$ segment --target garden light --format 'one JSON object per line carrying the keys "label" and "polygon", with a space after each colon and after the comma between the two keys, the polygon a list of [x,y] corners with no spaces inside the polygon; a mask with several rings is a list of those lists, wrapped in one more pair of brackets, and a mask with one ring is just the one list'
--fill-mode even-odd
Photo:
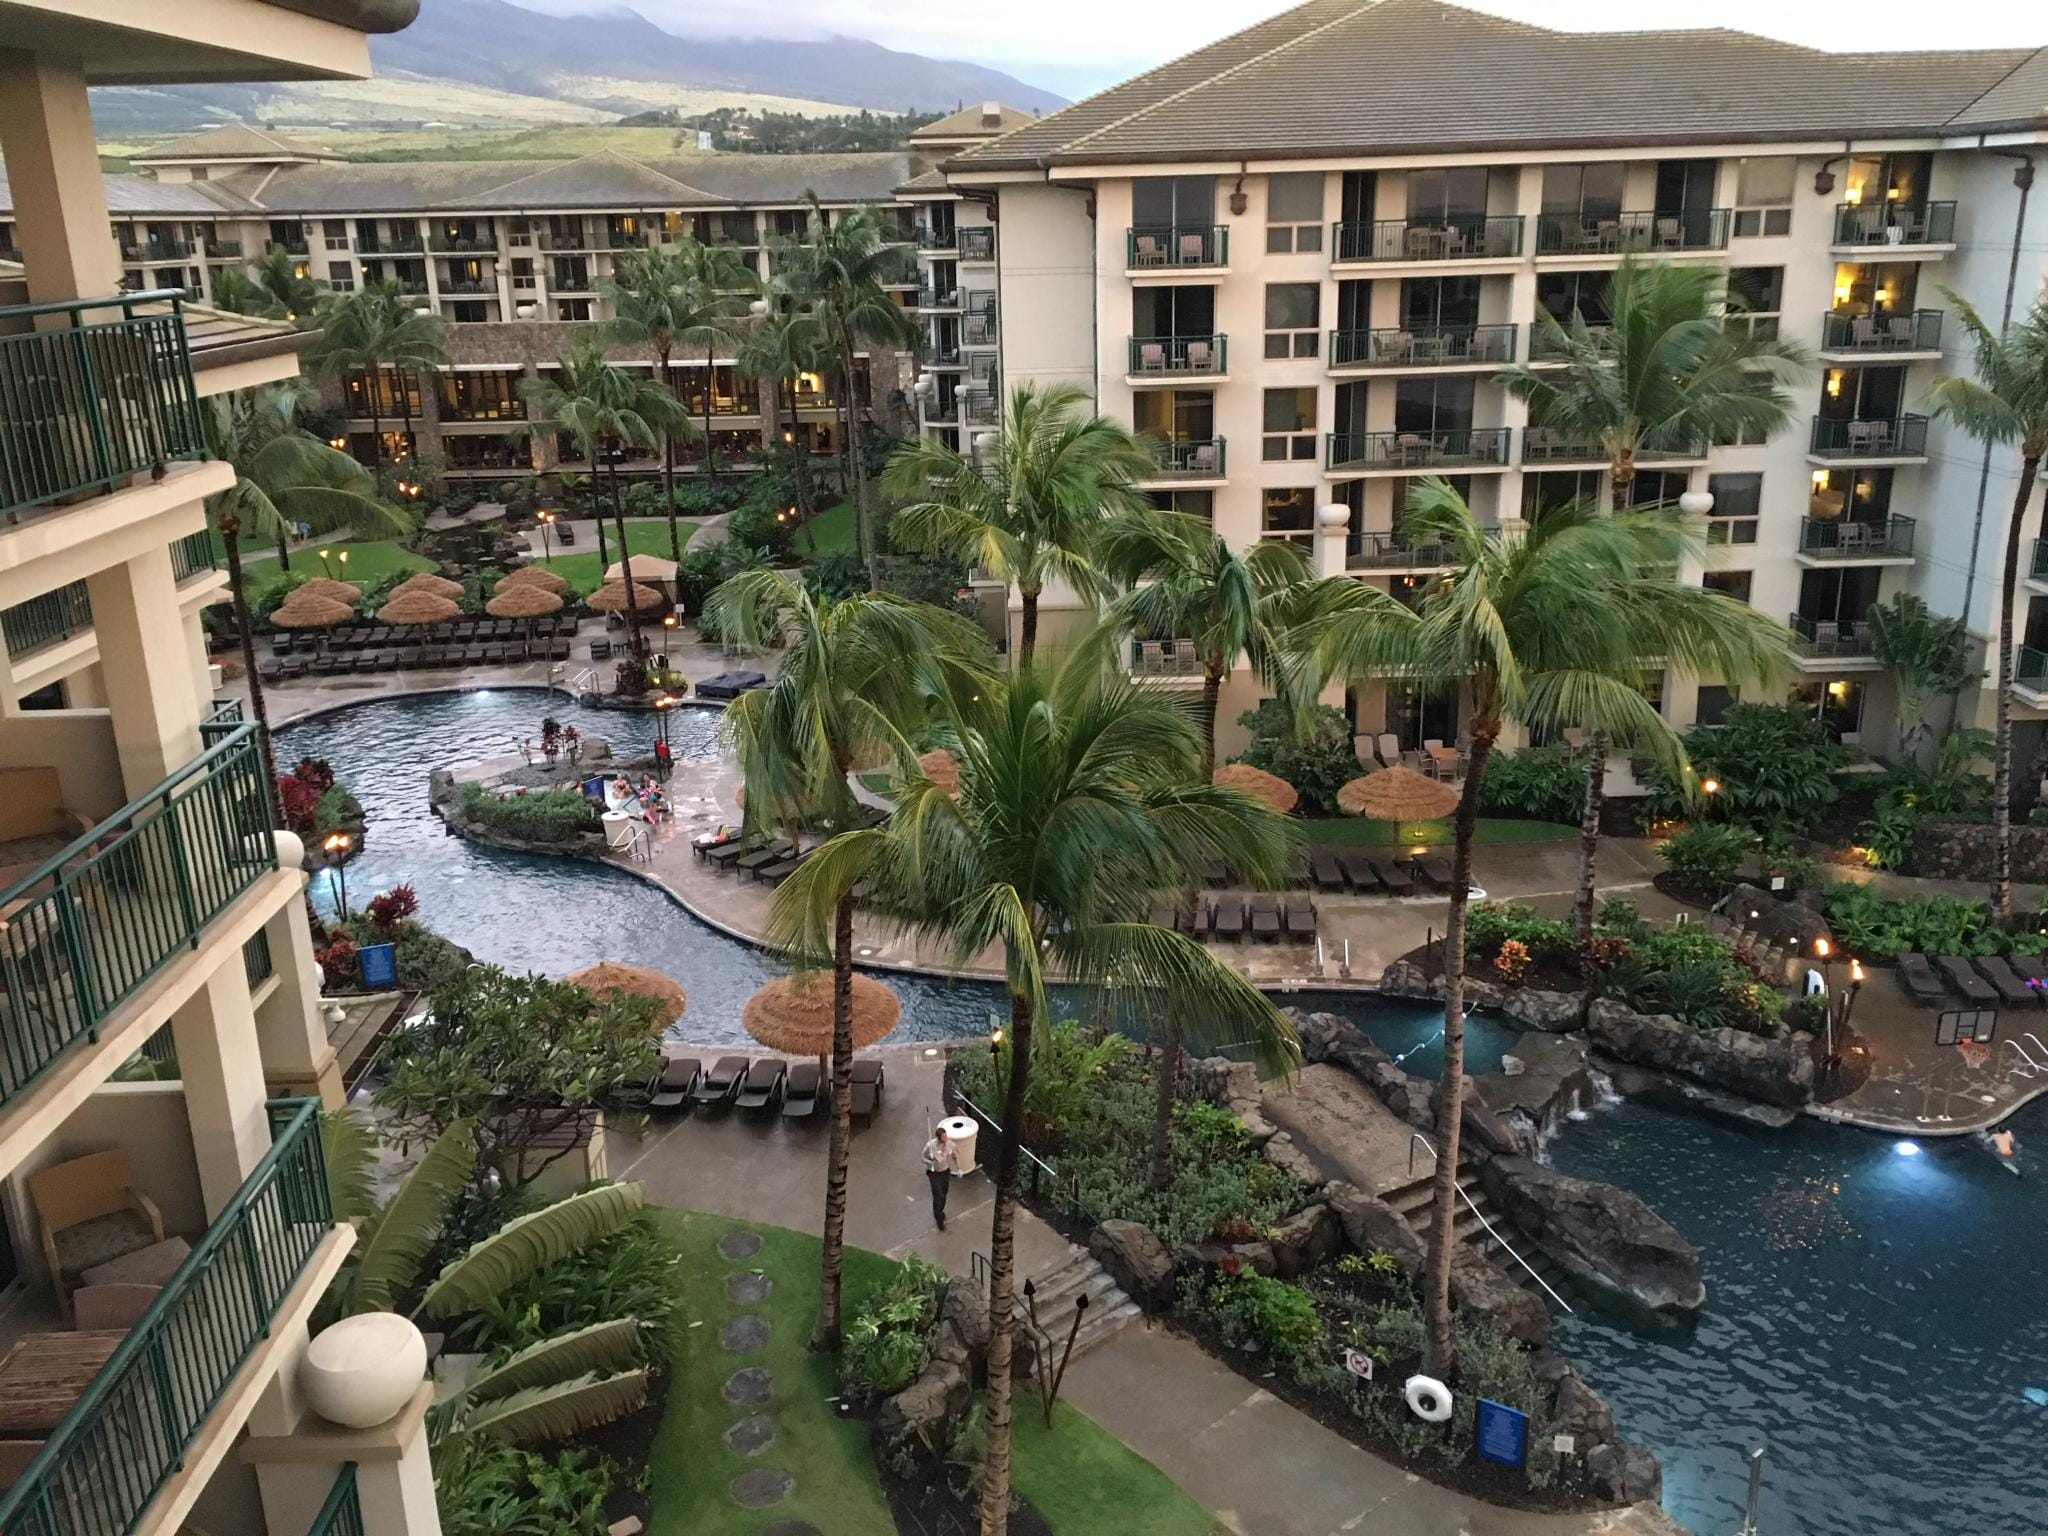
{"label": "garden light", "polygon": [[1824,960],[1830,956],[1832,947],[1829,939],[1823,936],[1815,938],[1813,947],[1816,955]]}
{"label": "garden light", "polygon": [[1721,787],[1719,779],[1710,777],[1701,781],[1700,788],[1705,795],[1712,795],[1718,793]]}

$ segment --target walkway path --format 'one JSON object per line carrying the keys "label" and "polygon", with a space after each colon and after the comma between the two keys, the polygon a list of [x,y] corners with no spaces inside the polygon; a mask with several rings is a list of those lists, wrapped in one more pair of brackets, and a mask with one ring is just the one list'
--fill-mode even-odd
{"label": "walkway path", "polygon": [[[740,1364],[725,1381],[720,1394],[737,1416],[722,1435],[728,1447],[742,1457],[764,1456],[777,1440],[777,1425],[770,1414],[753,1411],[773,1401],[773,1385],[768,1367]],[[754,1232],[732,1231],[719,1240],[718,1255],[733,1267],[725,1277],[724,1290],[730,1308],[756,1306],[767,1299],[772,1282],[760,1270],[741,1267],[759,1252],[763,1240]],[[785,1501],[795,1488],[793,1476],[768,1459],[731,1479],[727,1495],[742,1509],[765,1509]],[[771,1337],[771,1322],[760,1313],[732,1310],[719,1328],[720,1351],[738,1361],[760,1353]]]}

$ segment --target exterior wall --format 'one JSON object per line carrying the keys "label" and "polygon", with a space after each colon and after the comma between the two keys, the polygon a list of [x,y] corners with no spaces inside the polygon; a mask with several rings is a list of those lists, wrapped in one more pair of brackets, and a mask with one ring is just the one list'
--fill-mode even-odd
{"label": "exterior wall", "polygon": [[1096,386],[1096,316],[1092,299],[1095,255],[1086,195],[1078,188],[1033,185],[1003,188],[1000,204],[998,263],[1002,338],[1000,370],[1005,390],[1025,384],[1069,383],[1093,391]]}

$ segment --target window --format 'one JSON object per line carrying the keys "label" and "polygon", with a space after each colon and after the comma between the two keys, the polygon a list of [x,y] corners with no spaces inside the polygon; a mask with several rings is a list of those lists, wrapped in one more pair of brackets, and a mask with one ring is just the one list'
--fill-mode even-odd
{"label": "window", "polygon": [[1737,162],[1733,235],[1739,238],[1789,235],[1797,162],[1792,156],[1744,157]]}
{"label": "window", "polygon": [[1210,286],[1172,286],[1136,287],[1133,292],[1133,335],[1142,338],[1186,338],[1207,339],[1215,333],[1215,290]]}
{"label": "window", "polygon": [[1134,229],[1195,231],[1215,225],[1215,178],[1211,176],[1181,176],[1177,177],[1138,177],[1132,181],[1132,224]]}
{"label": "window", "polygon": [[329,286],[336,292],[348,292],[354,289],[354,269],[352,263],[344,260],[328,262],[328,276]]}
{"label": "window", "polygon": [[1197,517],[1213,522],[1214,491],[1205,490],[1157,490],[1147,493],[1150,503],[1156,510],[1176,512]]}
{"label": "window", "polygon": [[1320,286],[1314,283],[1267,284],[1265,302],[1265,356],[1270,359],[1311,358],[1318,355]]}
{"label": "window", "polygon": [[1543,171],[1542,211],[1547,214],[1567,214],[1595,218],[1614,218],[1622,212],[1625,167],[1616,161],[1587,164],[1558,164],[1546,166]]}
{"label": "window", "polygon": [[1727,708],[1739,700],[1735,690],[1723,685],[1703,685],[1698,689],[1695,715],[1697,723],[1703,725],[1719,725],[1723,722]]}
{"label": "window", "polygon": [[1782,301],[1784,269],[1780,267],[1738,267],[1730,270],[1727,288],[1728,321],[1730,325],[1746,325],[1764,337],[1777,335]]}
{"label": "window", "polygon": [[1321,172],[1274,173],[1267,178],[1267,252],[1276,254],[1321,252],[1323,246],[1322,206],[1324,177]]}
{"label": "window", "polygon": [[1811,711],[1823,727],[1838,741],[1853,742],[1859,734],[1865,691],[1863,682],[1853,679],[1837,678],[1823,682],[1819,680],[1800,684],[1792,690],[1791,701]]}
{"label": "window", "polygon": [[1626,507],[1640,508],[1658,505],[1672,505],[1689,488],[1689,474],[1685,471],[1639,471],[1629,484],[1626,494]]}
{"label": "window", "polygon": [[1408,176],[1408,217],[1411,222],[1437,222],[1449,217],[1483,216],[1487,212],[1490,175],[1487,167],[1449,167],[1414,171]]}
{"label": "window", "polygon": [[533,262],[530,257],[512,258],[511,267],[512,289],[517,290],[532,291],[536,286]]}
{"label": "window", "polygon": [[557,320],[565,322],[573,322],[588,321],[591,317],[591,301],[587,299],[566,299],[557,301]]}
{"label": "window", "polygon": [[1262,494],[1262,535],[1284,538],[1306,547],[1312,543],[1316,494],[1312,487],[1289,489],[1265,489]]}
{"label": "window", "polygon": [[348,223],[346,219],[325,219],[322,224],[324,245],[328,251],[345,251],[349,249]]}
{"label": "window", "polygon": [[485,302],[473,300],[455,302],[452,306],[453,320],[458,323],[482,323],[490,320],[489,307]]}
{"label": "window", "polygon": [[1169,443],[1209,442],[1215,437],[1213,394],[1209,391],[1160,390],[1138,392],[1133,399],[1133,421],[1136,431]]}
{"label": "window", "polygon": [[1523,478],[1522,516],[1526,521],[1537,522],[1545,513],[1577,501],[1598,504],[1606,477],[1603,470],[1527,472]]}
{"label": "window", "polygon": [[1720,544],[1754,544],[1757,540],[1762,475],[1755,473],[1723,474],[1709,475],[1707,489],[1714,498],[1708,529],[1708,542]]}
{"label": "window", "polygon": [[1317,453],[1316,432],[1317,389],[1309,387],[1264,390],[1262,456],[1265,461],[1313,461]]}
{"label": "window", "polygon": [[1709,571],[1702,576],[1702,585],[1705,589],[1718,592],[1744,604],[1750,603],[1753,573],[1747,570]]}

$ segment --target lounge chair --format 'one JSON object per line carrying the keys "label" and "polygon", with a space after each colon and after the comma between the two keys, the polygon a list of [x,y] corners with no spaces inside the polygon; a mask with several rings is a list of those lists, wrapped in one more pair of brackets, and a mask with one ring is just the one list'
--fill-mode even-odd
{"label": "lounge chair", "polygon": [[787,1063],[780,1057],[763,1057],[753,1061],[744,1074],[734,1098],[734,1105],[740,1109],[759,1110],[773,1106],[781,1097],[787,1074]]}
{"label": "lounge chair", "polygon": [[781,1114],[786,1119],[801,1119],[810,1117],[817,1111],[820,1093],[821,1070],[818,1061],[793,1062],[787,1070]]}
{"label": "lounge chair", "polygon": [[1297,901],[1288,903],[1285,913],[1285,933],[1291,939],[1315,939],[1318,927],[1317,909],[1313,901]]}
{"label": "lounge chair", "polygon": [[756,873],[756,880],[772,889],[776,888],[794,874],[801,865],[809,856],[809,849],[801,853],[793,853],[790,857],[764,867]]}
{"label": "lounge chair", "polygon": [[1196,898],[1191,904],[1177,905],[1174,914],[1174,925],[1177,930],[1191,937],[1204,937],[1209,930],[1210,910],[1200,899]]}
{"label": "lounge chair", "polygon": [[855,1059],[851,1069],[852,1076],[850,1111],[853,1118],[871,1119],[879,1105],[885,1085],[885,1074],[880,1063],[870,1059]]}
{"label": "lounge chair", "polygon": [[1227,863],[1220,858],[1210,858],[1203,861],[1203,874],[1204,884],[1212,888],[1220,887],[1229,883],[1230,873]]}
{"label": "lounge chair", "polygon": [[1310,852],[1310,868],[1316,888],[1321,891],[1342,891],[1346,885],[1342,868],[1335,853],[1327,848],[1317,848]]}
{"label": "lounge chair", "polygon": [[1382,889],[1380,878],[1371,860],[1364,853],[1346,851],[1337,855],[1340,865],[1352,889],[1361,893],[1377,893]]}
{"label": "lounge chair", "polygon": [[707,848],[706,861],[721,871],[729,870],[743,857],[761,851],[764,845],[758,840],[745,841],[734,841]]}
{"label": "lounge chair", "polygon": [[1243,935],[1245,924],[1245,905],[1242,899],[1232,896],[1217,898],[1213,905],[1213,929],[1217,938],[1235,940]]}
{"label": "lounge chair", "polygon": [[1278,905],[1272,898],[1261,896],[1252,898],[1249,909],[1252,936],[1256,939],[1277,941],[1281,932],[1281,915]]}
{"label": "lounge chair", "polygon": [[1950,955],[1933,957],[1933,963],[1955,993],[1972,1005],[1981,1007],[1994,1005],[2000,1000],[1997,991],[1972,968],[1968,960],[1960,956]]}
{"label": "lounge chair", "polygon": [[701,1062],[695,1057],[665,1057],[650,1087],[650,1108],[656,1110],[679,1110],[686,1104],[702,1076]]}
{"label": "lounge chair", "polygon": [[1414,877],[1396,861],[1375,859],[1369,861],[1381,885],[1391,894],[1402,895],[1411,893],[1414,888]]}
{"label": "lounge chair", "polygon": [[710,841],[693,845],[694,856],[703,861],[713,850],[731,845],[741,840],[741,832],[728,830],[718,834]]}
{"label": "lounge chair", "polygon": [[26,1180],[37,1221],[43,1258],[63,1317],[71,1318],[71,1294],[85,1281],[85,1272],[165,1241],[161,1214],[153,1202],[134,1187],[128,1154],[116,1147],[42,1169]]}
{"label": "lounge chair", "polygon": [[1427,855],[1413,858],[1409,863],[1427,881],[1445,891],[1451,890],[1454,878],[1454,871],[1450,862],[1439,855]]}
{"label": "lounge chair", "polygon": [[718,1058],[708,1070],[701,1074],[690,1095],[691,1102],[704,1105],[713,1105],[729,1101],[738,1088],[741,1080],[750,1066],[746,1056],[729,1055]]}
{"label": "lounge chair", "polygon": [[737,870],[752,875],[757,879],[768,869],[784,863],[793,863],[797,855],[795,850],[786,846],[769,846],[744,855],[734,864]]}
{"label": "lounge chair", "polygon": [[2004,1002],[2009,1005],[2023,1008],[2040,1006],[2039,994],[2026,977],[2016,970],[2006,956],[1976,956],[1975,967],[1978,973],[1995,988]]}

